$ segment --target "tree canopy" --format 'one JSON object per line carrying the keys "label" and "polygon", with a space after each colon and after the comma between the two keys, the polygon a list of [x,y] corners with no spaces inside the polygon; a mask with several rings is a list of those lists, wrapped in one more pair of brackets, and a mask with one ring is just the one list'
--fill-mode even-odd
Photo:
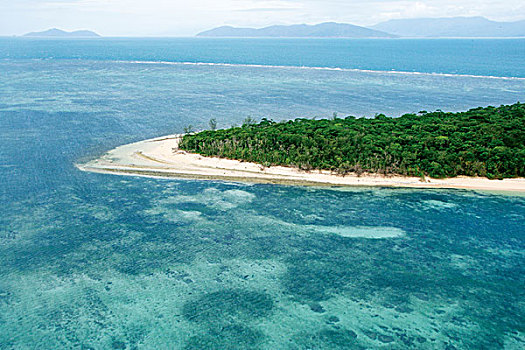
{"label": "tree canopy", "polygon": [[364,172],[442,178],[462,175],[495,178],[525,177],[525,103],[496,107],[476,108],[465,112],[451,113],[440,111],[428,113],[424,111],[417,114],[406,114],[395,119],[380,114],[372,118],[358,118],[352,117],[315,120],[309,119],[298,119],[281,122],[264,119],[258,123],[245,123],[240,127],[218,130],[209,130],[184,136],[179,147],[205,156],[213,156],[259,163],[265,166],[280,165],[297,167],[304,170],[320,169],[333,171],[343,175],[353,172],[360,174]]}

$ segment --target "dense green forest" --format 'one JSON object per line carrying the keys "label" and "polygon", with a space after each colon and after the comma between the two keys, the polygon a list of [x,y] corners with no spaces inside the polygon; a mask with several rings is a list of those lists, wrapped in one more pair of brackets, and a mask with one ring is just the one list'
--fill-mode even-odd
{"label": "dense green forest", "polygon": [[360,174],[364,172],[441,178],[461,175],[494,178],[525,177],[525,104],[517,103],[513,105],[472,109],[466,112],[450,113],[439,111],[428,113],[408,114],[395,118],[378,115],[373,118],[358,118],[352,117],[315,120],[307,119],[280,122],[264,119],[258,124],[249,119],[243,126],[220,130],[211,130],[185,135],[180,144],[180,148],[207,156],[215,156],[259,163],[265,166],[279,165],[292,166],[305,170],[320,169],[331,170],[343,175],[353,172]]}

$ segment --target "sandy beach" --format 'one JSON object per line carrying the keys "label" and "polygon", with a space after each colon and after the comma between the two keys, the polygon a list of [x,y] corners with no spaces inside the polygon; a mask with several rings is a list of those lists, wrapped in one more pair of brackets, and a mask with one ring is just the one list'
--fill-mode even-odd
{"label": "sandy beach", "polygon": [[205,157],[178,149],[179,135],[171,135],[124,145],[116,148],[108,152],[101,157],[85,164],[75,165],[82,171],[128,175],[155,177],[188,178],[259,183],[267,183],[320,186],[370,186],[393,187],[426,188],[448,188],[499,191],[525,192],[525,178],[494,180],[477,177],[460,177],[445,179],[438,179],[397,176],[386,176],[374,174],[363,174],[359,176],[352,174],[344,176],[336,175],[328,171],[316,171],[305,172],[295,168],[278,166],[264,167],[258,164],[212,157]]}

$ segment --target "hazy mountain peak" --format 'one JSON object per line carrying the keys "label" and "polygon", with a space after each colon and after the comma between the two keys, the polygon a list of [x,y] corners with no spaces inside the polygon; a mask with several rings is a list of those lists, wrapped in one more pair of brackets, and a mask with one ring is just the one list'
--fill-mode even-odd
{"label": "hazy mountain peak", "polygon": [[327,22],[315,25],[300,24],[292,25],[275,25],[259,29],[251,28],[239,28],[228,26],[223,26],[197,34],[197,36],[206,37],[299,37],[310,38],[329,37],[352,38],[391,38],[397,36],[380,31],[354,25],[331,22]]}
{"label": "hazy mountain peak", "polygon": [[28,37],[61,37],[78,38],[97,37],[101,37],[97,33],[87,30],[81,30],[69,32],[61,30],[56,28],[53,28],[48,30],[40,32],[34,32],[28,33],[23,36]]}
{"label": "hazy mountain peak", "polygon": [[371,27],[371,28],[406,37],[521,37],[525,36],[525,21],[511,22],[496,22],[480,16],[474,17],[457,17],[435,18],[397,19],[386,21]]}

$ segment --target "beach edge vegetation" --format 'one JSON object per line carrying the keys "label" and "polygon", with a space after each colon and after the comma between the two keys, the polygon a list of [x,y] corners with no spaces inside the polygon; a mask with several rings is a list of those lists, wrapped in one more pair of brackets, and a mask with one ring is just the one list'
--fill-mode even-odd
{"label": "beach edge vegetation", "polygon": [[216,130],[207,130],[183,136],[179,148],[198,154],[258,163],[264,166],[288,166],[306,170],[328,170],[340,175],[369,173],[440,178],[463,176],[476,176],[494,179],[525,177],[525,104],[519,102],[512,105],[481,107],[462,112],[449,112],[437,111],[428,113],[424,111],[393,118],[380,114],[372,118],[357,118],[353,117],[325,119],[298,119],[280,122],[264,119],[258,123],[251,120],[238,127]]}

